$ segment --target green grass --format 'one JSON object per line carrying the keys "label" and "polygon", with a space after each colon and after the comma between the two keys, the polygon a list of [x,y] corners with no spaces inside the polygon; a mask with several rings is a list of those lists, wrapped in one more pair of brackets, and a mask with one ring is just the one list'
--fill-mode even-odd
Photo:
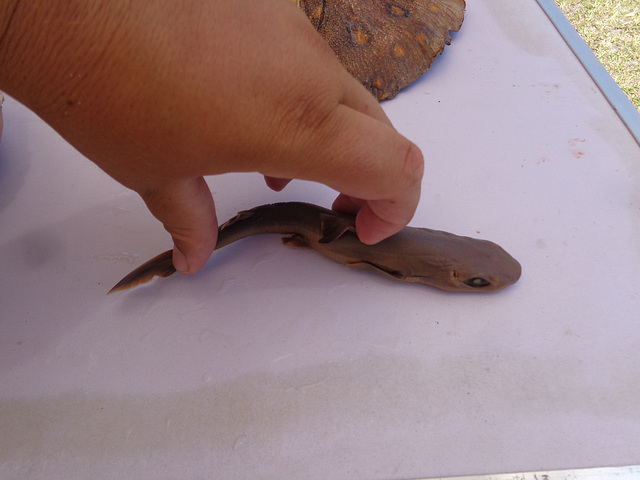
{"label": "green grass", "polygon": [[558,5],[610,74],[640,111],[640,0],[555,0]]}

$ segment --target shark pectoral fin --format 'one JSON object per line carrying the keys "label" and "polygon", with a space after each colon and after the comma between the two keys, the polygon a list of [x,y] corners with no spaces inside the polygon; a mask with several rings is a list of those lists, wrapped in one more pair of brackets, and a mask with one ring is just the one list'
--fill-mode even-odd
{"label": "shark pectoral fin", "polygon": [[289,237],[282,237],[282,243],[295,248],[308,248],[310,247],[308,243],[302,235],[296,234]]}
{"label": "shark pectoral fin", "polygon": [[173,250],[168,250],[148,261],[128,274],[113,287],[107,294],[131,288],[148,282],[156,276],[162,277],[166,277],[172,274],[176,271],[172,262],[172,256]]}
{"label": "shark pectoral fin", "polygon": [[353,262],[345,264],[350,267],[381,273],[392,278],[399,280],[409,280],[410,278],[403,275],[400,272],[391,270],[387,270],[377,265],[367,262]]}
{"label": "shark pectoral fin", "polygon": [[322,234],[323,235],[318,242],[323,244],[332,242],[340,238],[347,232],[356,232],[355,224],[349,220],[339,216],[324,213],[320,215]]}

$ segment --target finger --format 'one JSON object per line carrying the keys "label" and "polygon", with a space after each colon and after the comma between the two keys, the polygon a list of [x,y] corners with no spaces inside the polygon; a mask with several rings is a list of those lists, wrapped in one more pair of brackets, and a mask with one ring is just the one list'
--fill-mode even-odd
{"label": "finger", "polygon": [[332,210],[343,213],[354,215],[356,215],[358,212],[366,202],[365,200],[354,198],[344,194],[339,194],[332,204]]}
{"label": "finger", "polygon": [[375,201],[368,202],[364,200],[340,194],[333,203],[332,209],[336,211],[356,216],[356,229],[359,237],[362,242],[368,244],[374,244],[398,232],[405,226],[403,222],[391,221],[384,220],[383,217],[394,218],[394,212],[389,213],[385,212],[385,202]]}
{"label": "finger", "polygon": [[279,192],[285,188],[292,179],[277,178],[279,177],[264,176],[265,181],[268,187],[275,191]]}
{"label": "finger", "polygon": [[173,256],[174,267],[181,273],[191,274],[200,270],[208,260],[215,247],[217,239],[217,221],[214,202],[207,184],[202,177],[178,180],[172,182],[159,188],[148,189],[140,193],[152,214],[162,222],[164,227],[171,235],[174,243]]}
{"label": "finger", "polygon": [[399,134],[391,127],[367,115],[344,106],[337,108],[331,126],[311,151],[318,152],[309,160],[307,179],[322,182],[343,193],[336,201],[335,208],[354,211],[358,208],[357,233],[363,243],[375,243],[401,230],[411,219],[418,204],[424,167],[423,157],[418,147]]}
{"label": "finger", "polygon": [[[358,212],[356,219],[356,231],[360,241],[366,244],[375,244],[397,233],[406,226],[415,212],[415,207],[411,213],[411,217],[404,217],[400,214],[396,214],[397,210],[395,202],[387,200],[382,201],[371,201],[366,203]],[[403,218],[409,218],[404,221]]]}
{"label": "finger", "polygon": [[404,167],[410,171],[409,177],[413,177],[416,183],[407,185],[407,191],[401,192],[399,196],[394,198],[371,199],[359,210],[356,220],[356,230],[361,241],[366,244],[374,244],[402,230],[409,222],[413,216],[419,202],[421,182],[424,170],[424,163],[422,153],[416,145],[411,144],[404,159]]}

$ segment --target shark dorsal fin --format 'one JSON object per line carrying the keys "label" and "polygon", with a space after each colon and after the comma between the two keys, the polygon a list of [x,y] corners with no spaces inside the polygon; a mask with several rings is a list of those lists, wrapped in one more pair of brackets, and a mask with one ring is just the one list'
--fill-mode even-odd
{"label": "shark dorsal fin", "polygon": [[319,243],[326,244],[335,241],[343,236],[347,232],[354,232],[356,231],[354,222],[341,216],[324,213],[320,215],[322,233],[322,237],[319,239]]}

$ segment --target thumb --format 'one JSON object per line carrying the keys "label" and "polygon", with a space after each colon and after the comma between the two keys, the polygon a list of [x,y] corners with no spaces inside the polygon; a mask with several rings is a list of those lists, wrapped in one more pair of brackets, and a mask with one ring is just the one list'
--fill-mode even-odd
{"label": "thumb", "polygon": [[152,214],[161,221],[164,227],[171,235],[174,243],[173,256],[173,264],[177,271],[186,274],[195,273],[201,269],[207,261],[215,248],[218,232],[214,201],[210,191],[203,177],[175,180],[159,188],[147,189],[139,192]]}

